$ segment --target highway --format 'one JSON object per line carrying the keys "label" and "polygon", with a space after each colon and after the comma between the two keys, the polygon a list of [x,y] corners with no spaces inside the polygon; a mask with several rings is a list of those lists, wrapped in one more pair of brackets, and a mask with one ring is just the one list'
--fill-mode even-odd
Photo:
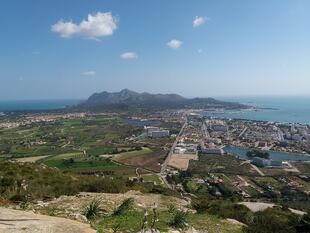
{"label": "highway", "polygon": [[183,116],[185,119],[185,121],[182,127],[173,144],[168,155],[162,165],[160,175],[164,183],[171,189],[172,189],[171,185],[167,182],[166,177],[167,174],[166,173],[167,167],[172,156],[175,148],[177,145],[177,144],[183,133],[184,129],[188,123],[187,119],[187,115],[185,112]]}

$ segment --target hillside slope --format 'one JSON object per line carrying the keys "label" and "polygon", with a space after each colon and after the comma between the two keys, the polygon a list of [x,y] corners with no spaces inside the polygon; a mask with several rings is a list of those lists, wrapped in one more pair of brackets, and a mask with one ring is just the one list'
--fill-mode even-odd
{"label": "hillside slope", "polygon": [[89,226],[90,225],[71,220],[62,218],[48,216],[36,214],[29,212],[4,208],[0,207],[0,233],[17,233],[21,232],[28,233],[81,233],[95,233],[96,231]]}

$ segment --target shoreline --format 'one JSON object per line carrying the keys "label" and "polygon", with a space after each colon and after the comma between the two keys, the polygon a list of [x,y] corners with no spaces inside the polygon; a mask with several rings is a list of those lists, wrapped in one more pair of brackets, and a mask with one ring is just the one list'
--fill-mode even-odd
{"label": "shoreline", "polygon": [[[306,154],[300,153],[301,154],[296,153],[280,151],[268,150],[264,150],[264,151],[272,153],[282,153],[287,155],[288,156],[302,156],[309,157],[309,160],[291,160],[294,161],[310,161],[310,154]],[[225,150],[225,147],[235,148],[238,149],[247,150],[251,150],[251,148],[238,146],[230,145],[224,145],[223,149],[225,152],[225,153],[232,154],[236,156],[239,156],[240,158],[241,155],[234,154],[230,152],[226,152]]]}
{"label": "shoreline", "polygon": [[[226,116],[226,114],[232,114],[230,115],[244,113],[252,112],[250,113],[261,112],[267,112],[268,110],[275,111],[279,111],[280,109],[273,108],[275,109],[269,108],[260,108],[261,111],[255,111],[258,109],[240,109],[232,112],[231,110],[227,110],[223,109],[220,111],[213,110],[209,110],[205,109],[200,111],[199,114],[203,117],[210,117],[218,119],[228,119],[239,120],[257,122],[264,122],[262,123],[272,122],[276,124],[294,124],[305,125],[310,127],[310,121],[309,123],[299,122],[288,121],[270,120],[265,120],[253,119],[238,117],[230,116]],[[207,115],[203,113],[207,113],[209,115]],[[214,114],[213,116],[210,114]]]}

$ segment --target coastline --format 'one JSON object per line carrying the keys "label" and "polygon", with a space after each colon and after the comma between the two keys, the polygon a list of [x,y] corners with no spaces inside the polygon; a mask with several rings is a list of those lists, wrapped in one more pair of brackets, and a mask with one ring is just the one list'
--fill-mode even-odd
{"label": "coastline", "polygon": [[[283,154],[287,156],[291,156],[295,157],[302,156],[309,157],[309,160],[301,160],[304,161],[310,161],[310,154],[306,153],[305,154],[303,153],[289,152],[283,151],[267,150],[263,150],[265,151],[272,154]],[[244,150],[258,149],[259,148],[252,148],[240,146],[230,145],[224,145],[223,149],[227,154],[228,152],[225,151],[225,148],[234,148]],[[238,156],[241,156],[236,154],[230,153],[231,154]],[[301,161],[299,160],[290,160],[293,161]]]}

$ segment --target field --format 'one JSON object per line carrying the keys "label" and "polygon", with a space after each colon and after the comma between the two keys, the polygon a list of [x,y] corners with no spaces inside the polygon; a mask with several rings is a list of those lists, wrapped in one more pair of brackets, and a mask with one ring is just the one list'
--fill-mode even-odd
{"label": "field", "polygon": [[135,129],[132,127],[125,124],[121,119],[114,117],[97,116],[79,119],[70,119],[60,120],[53,122],[32,123],[31,125],[22,126],[12,129],[0,129],[0,156],[6,158],[13,158],[48,155],[55,155],[65,153],[82,151],[85,150],[89,153],[94,155],[111,153],[115,152],[116,144],[123,141],[128,136],[130,136],[135,133]]}
{"label": "field", "polygon": [[138,151],[127,152],[119,154],[114,157],[113,156],[113,160],[129,165],[147,169],[152,171],[155,172],[159,172],[160,170],[160,164],[164,159],[166,155],[166,152],[160,149],[154,148],[149,148],[143,147],[142,150]]}
{"label": "field", "polygon": [[[161,165],[167,155],[173,142],[173,138],[165,138],[153,139],[140,137],[135,140],[129,139],[134,138],[142,133],[142,127],[131,125],[125,120],[116,116],[95,115],[81,118],[61,119],[51,122],[35,122],[27,125],[23,125],[13,129],[0,129],[0,160],[12,159],[22,162],[43,162],[45,165],[67,171],[83,173],[90,173],[99,172],[106,174],[124,175],[129,176],[135,175],[135,168],[140,168],[144,168],[151,173],[160,171]],[[179,125],[176,125],[165,122],[165,127],[170,127],[169,130],[176,130]],[[140,172],[145,174],[146,170],[141,169]]]}
{"label": "field", "polygon": [[305,175],[310,176],[310,162],[294,162],[293,165],[299,170],[301,174]]}
{"label": "field", "polygon": [[171,157],[171,158],[168,165],[171,167],[181,170],[187,170],[189,165],[190,160],[197,160],[197,155],[195,154],[173,154]]}
{"label": "field", "polygon": [[[13,159],[22,162],[42,162],[46,165],[57,168],[62,170],[78,172],[102,172],[107,174],[126,175],[135,175],[135,170],[134,166],[138,167],[145,166],[150,169],[154,170],[158,170],[158,152],[161,149],[154,145],[152,149],[148,147],[141,147],[139,142],[128,142],[127,138],[133,135],[141,133],[141,129],[127,124],[121,118],[106,116],[93,116],[76,119],[61,119],[54,122],[40,122],[18,127],[13,129],[0,129],[0,160]],[[107,159],[112,156],[115,157],[115,161]]]}
{"label": "field", "polygon": [[258,174],[256,171],[250,164],[246,163],[242,160],[230,155],[200,155],[198,161],[192,160],[190,161],[188,169],[191,172],[195,174],[205,174],[210,172],[214,173],[218,173],[233,174],[240,175],[257,176]]}
{"label": "field", "polygon": [[135,170],[134,168],[119,164],[114,162],[108,158],[97,157],[93,156],[86,156],[81,153],[68,153],[66,154],[62,154],[50,157],[49,157],[41,162],[50,167],[55,167],[62,170],[82,173],[89,172],[89,173],[100,172],[103,174],[115,175],[130,176],[135,175]]}
{"label": "field", "polygon": [[163,183],[162,179],[157,175],[149,174],[147,175],[143,175],[142,177],[145,182],[152,182],[158,185],[164,184]]}

